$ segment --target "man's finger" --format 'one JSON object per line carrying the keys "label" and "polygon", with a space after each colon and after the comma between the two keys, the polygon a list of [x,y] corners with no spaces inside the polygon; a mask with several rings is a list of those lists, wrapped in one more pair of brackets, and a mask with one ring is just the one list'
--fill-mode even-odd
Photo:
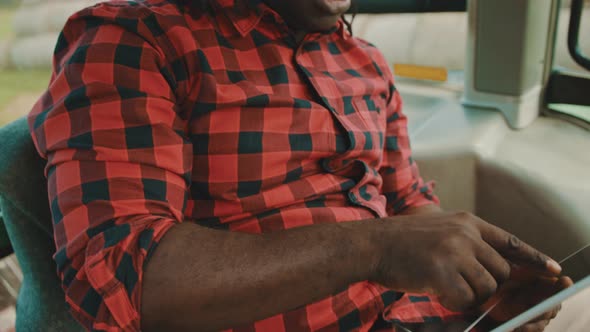
{"label": "man's finger", "polygon": [[536,280],[534,284],[536,286],[531,289],[530,296],[531,304],[535,304],[540,302],[552,296],[566,288],[570,287],[572,282],[569,277],[561,277],[559,278],[540,278]]}
{"label": "man's finger", "polygon": [[477,261],[474,260],[465,265],[465,270],[460,273],[467,282],[475,294],[477,303],[482,304],[490,298],[496,291],[498,287],[498,284],[493,276]]}
{"label": "man's finger", "polygon": [[516,329],[515,332],[542,332],[546,328],[549,323],[549,321],[538,321],[540,322],[528,323],[523,326]]}
{"label": "man's finger", "polygon": [[561,310],[562,307],[561,304],[559,306],[555,308],[550,312],[550,316],[549,318],[550,320],[556,318],[558,314]]}
{"label": "man's finger", "polygon": [[537,269],[542,272],[546,272],[552,275],[559,275],[561,272],[561,267],[557,262],[552,259],[521,240],[517,237],[491,224],[482,221],[480,231],[484,240],[504,257],[509,260],[517,264]]}
{"label": "man's finger", "polygon": [[545,321],[549,321],[556,317],[561,308],[561,306],[555,308],[554,309],[547,312],[536,318],[532,321],[531,322]]}
{"label": "man's finger", "polygon": [[482,246],[477,253],[477,258],[480,263],[495,279],[498,285],[504,284],[510,277],[511,271],[511,267],[509,263],[495,250],[491,246],[485,242],[482,242]]}
{"label": "man's finger", "polygon": [[443,281],[439,288],[445,290],[439,294],[439,299],[441,304],[448,309],[455,311],[463,311],[474,305],[476,298],[476,296],[469,284],[459,273],[453,277]]}
{"label": "man's finger", "polygon": [[557,284],[560,289],[560,290],[568,288],[572,286],[573,286],[574,282],[573,281],[570,277],[566,276],[562,277],[561,276]]}

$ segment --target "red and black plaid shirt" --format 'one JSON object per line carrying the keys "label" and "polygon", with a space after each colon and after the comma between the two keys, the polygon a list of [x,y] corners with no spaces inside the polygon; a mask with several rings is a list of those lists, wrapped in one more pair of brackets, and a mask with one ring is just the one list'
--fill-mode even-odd
{"label": "red and black plaid shirt", "polygon": [[[203,8],[179,1],[149,0],[138,2],[109,2],[86,9],[69,18],[55,49],[54,72],[48,89],[35,106],[29,118],[32,135],[40,154],[48,159],[47,171],[56,245],[55,260],[73,316],[89,329],[139,331],[143,268],[163,235],[176,224],[187,222],[238,232],[265,233],[319,223],[338,222],[394,215],[404,209],[437,202],[429,186],[422,181],[411,157],[406,118],[401,111],[401,100],[384,57],[371,44],[348,35],[341,23],[330,32],[310,34],[299,45],[280,16],[260,1],[212,0]],[[329,298],[236,330],[251,331],[352,330],[366,331],[398,297],[394,292],[371,282],[360,282]],[[419,296],[395,303],[397,318],[413,320],[446,314],[439,305]]]}

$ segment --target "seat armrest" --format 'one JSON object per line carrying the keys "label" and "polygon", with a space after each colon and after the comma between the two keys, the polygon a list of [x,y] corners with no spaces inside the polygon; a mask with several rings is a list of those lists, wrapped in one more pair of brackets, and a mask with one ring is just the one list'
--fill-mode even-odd
{"label": "seat armrest", "polygon": [[38,154],[34,146],[25,116],[5,126],[0,129],[0,176],[0,196],[14,205],[46,232],[51,237],[53,233],[47,193],[47,183],[44,173],[45,162]]}

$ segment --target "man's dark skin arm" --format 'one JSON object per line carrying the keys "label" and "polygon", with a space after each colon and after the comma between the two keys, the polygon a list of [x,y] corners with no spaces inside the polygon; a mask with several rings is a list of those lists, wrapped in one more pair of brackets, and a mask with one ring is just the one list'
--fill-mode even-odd
{"label": "man's dark skin arm", "polygon": [[[443,305],[456,310],[468,308],[493,294],[498,284],[507,279],[510,272],[509,264],[502,256],[550,274],[558,274],[559,270],[549,258],[505,232],[467,213],[438,213],[334,224],[322,224],[269,234],[253,235],[208,229],[189,222],[175,226],[164,238],[148,264],[144,276],[142,307],[142,328],[148,331],[166,330],[207,331],[239,326],[305,305],[345,289],[350,284],[364,280],[371,280],[400,291],[428,292],[439,296]],[[193,252],[185,250],[197,247]]]}
{"label": "man's dark skin arm", "polygon": [[[165,236],[147,267],[143,292],[142,327],[147,331],[173,330],[200,331],[218,330],[252,322],[310,303],[345,289],[349,284],[369,278],[371,258],[370,239],[362,237],[366,222],[340,224],[327,224],[301,228],[267,235],[253,235],[208,229],[191,223],[186,223],[176,226]],[[185,249],[198,247],[195,251]]]}
{"label": "man's dark skin arm", "polygon": [[[439,211],[399,217],[334,224],[322,224],[269,234],[253,235],[208,229],[189,222],[174,226],[163,239],[145,269],[142,296],[142,329],[149,331],[200,331],[217,330],[243,325],[308,304],[340,291],[357,281],[370,280],[399,291],[426,292],[439,296],[443,305],[458,310],[469,307],[495,293],[497,285],[508,278],[510,269],[507,259],[553,274],[559,274],[559,267],[547,257],[509,234],[467,213],[445,213]],[[329,30],[350,6],[350,0],[303,0],[295,1],[263,0],[280,14],[293,29],[296,39],[302,40],[307,32]]]}
{"label": "man's dark skin arm", "polygon": [[428,205],[424,205],[417,207],[409,207],[402,211],[400,215],[421,215],[434,213],[443,212],[442,208],[439,206],[435,204],[426,204]]}
{"label": "man's dark skin arm", "polygon": [[[359,222],[318,226],[265,236],[232,233],[207,229],[191,223],[186,223],[176,226],[165,238],[159,246],[146,271],[143,298],[142,319],[144,330],[176,329],[197,330],[214,330],[250,322],[306,304],[340,291],[355,282],[369,279],[375,260],[370,249],[370,239],[364,238],[360,231],[366,222]],[[442,211],[437,205],[429,205],[421,207],[408,209],[404,214],[424,214]],[[193,300],[187,307],[178,309],[178,303],[184,297],[199,299],[199,303]],[[182,248],[192,248],[194,243],[200,243],[198,252],[187,251]],[[177,315],[186,310],[186,320],[178,319]],[[237,313],[227,312],[232,308],[237,308]],[[342,243],[341,239],[347,239],[349,243]],[[302,287],[291,287],[298,284]]]}

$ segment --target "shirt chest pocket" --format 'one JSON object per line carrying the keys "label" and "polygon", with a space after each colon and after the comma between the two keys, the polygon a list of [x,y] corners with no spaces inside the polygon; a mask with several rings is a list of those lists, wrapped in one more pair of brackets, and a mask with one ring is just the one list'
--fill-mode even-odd
{"label": "shirt chest pocket", "polygon": [[350,117],[351,122],[354,122],[354,125],[358,126],[357,130],[375,132],[384,132],[386,128],[386,103],[384,99],[379,97],[362,97],[352,99],[352,105],[354,109],[354,116]]}
{"label": "shirt chest pocket", "polygon": [[361,157],[370,159],[376,161],[380,158],[383,147],[386,128],[386,103],[384,99],[378,97],[360,96],[344,100],[345,104],[343,111],[338,117],[349,138],[350,149],[348,158],[354,158]]}

